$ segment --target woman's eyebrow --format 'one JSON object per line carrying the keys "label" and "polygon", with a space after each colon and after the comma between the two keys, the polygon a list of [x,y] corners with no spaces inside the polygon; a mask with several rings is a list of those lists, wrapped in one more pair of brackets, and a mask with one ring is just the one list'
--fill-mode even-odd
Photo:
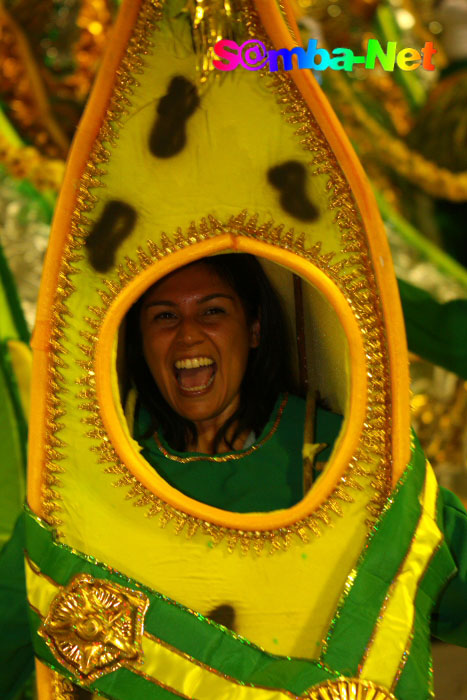
{"label": "woman's eyebrow", "polygon": [[234,300],[233,296],[227,294],[219,293],[215,293],[208,295],[197,301],[199,302],[196,303],[201,304],[210,301],[213,299],[218,298],[224,298],[228,299],[232,301]]}
{"label": "woman's eyebrow", "polygon": [[171,301],[165,300],[156,300],[147,303],[143,305],[143,308],[146,309],[155,306],[168,306],[173,307],[177,306],[177,304]]}
{"label": "woman's eyebrow", "polygon": [[[197,300],[197,304],[202,304],[217,298],[225,298],[234,301],[233,296],[226,294],[220,293],[213,293],[202,298]],[[163,306],[176,307],[177,303],[167,300],[155,300],[147,303],[143,305],[144,310],[154,306]]]}

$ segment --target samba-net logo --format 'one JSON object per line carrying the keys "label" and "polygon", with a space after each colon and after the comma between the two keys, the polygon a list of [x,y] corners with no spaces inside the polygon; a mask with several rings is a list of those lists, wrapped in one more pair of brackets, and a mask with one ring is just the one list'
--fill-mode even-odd
{"label": "samba-net logo", "polygon": [[222,71],[231,71],[240,66],[247,70],[258,70],[268,65],[270,72],[278,71],[281,67],[287,71],[294,67],[322,71],[326,69],[352,71],[355,65],[363,65],[367,69],[374,69],[378,59],[384,71],[393,71],[396,65],[403,71],[410,71],[420,68],[430,71],[434,70],[433,57],[437,52],[432,42],[426,42],[423,48],[419,51],[413,48],[403,48],[397,51],[397,42],[388,42],[385,50],[377,39],[369,39],[365,56],[357,55],[349,48],[334,48],[331,53],[323,48],[318,48],[317,39],[310,39],[306,50],[300,46],[291,49],[267,50],[263,42],[255,39],[249,40],[239,45],[234,40],[222,39],[215,44],[214,51],[218,58],[212,61],[215,68]]}

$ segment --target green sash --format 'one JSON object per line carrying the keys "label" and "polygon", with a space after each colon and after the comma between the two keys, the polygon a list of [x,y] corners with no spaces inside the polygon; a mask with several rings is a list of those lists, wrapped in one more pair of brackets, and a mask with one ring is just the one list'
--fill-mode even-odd
{"label": "green sash", "polygon": [[[117,700],[156,699],[183,697],[196,699],[281,700],[291,696],[302,696],[320,683],[341,677],[366,679],[392,689],[398,697],[409,700],[415,696],[399,694],[399,687],[418,685],[417,699],[425,696],[419,682],[428,689],[430,658],[426,619],[439,588],[452,572],[452,564],[441,545],[442,535],[433,517],[436,513],[437,486],[430,468],[426,469],[422,451],[416,448],[409,466],[372,532],[356,567],[350,573],[318,661],[270,655],[235,633],[99,562],[56,541],[52,530],[27,509],[26,516],[27,544],[27,581],[36,656],[73,682]],[[393,629],[391,604],[407,630]],[[385,643],[395,659],[380,663],[381,648]],[[439,567],[438,576],[424,576],[429,566]],[[409,663],[413,639],[416,643],[414,662]]]}

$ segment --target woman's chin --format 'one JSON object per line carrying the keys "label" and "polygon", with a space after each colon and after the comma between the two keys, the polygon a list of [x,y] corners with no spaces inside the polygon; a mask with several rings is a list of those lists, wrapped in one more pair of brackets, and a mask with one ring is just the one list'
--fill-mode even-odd
{"label": "woman's chin", "polygon": [[[217,421],[221,415],[224,422],[236,409],[238,401],[227,401],[225,395],[220,395],[216,390],[215,383],[210,386],[199,390],[200,391],[186,393],[182,391],[179,391],[175,401],[170,401],[172,408],[182,417],[196,424],[200,424],[206,422]],[[231,410],[228,409],[232,406]]]}

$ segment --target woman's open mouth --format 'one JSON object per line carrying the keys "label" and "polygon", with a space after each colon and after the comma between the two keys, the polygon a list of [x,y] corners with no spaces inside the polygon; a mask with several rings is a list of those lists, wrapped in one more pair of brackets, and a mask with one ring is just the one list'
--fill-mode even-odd
{"label": "woman's open mouth", "polygon": [[209,357],[202,356],[193,358],[186,358],[178,360],[174,363],[174,367],[176,380],[180,388],[183,392],[194,393],[205,391],[213,383],[217,368],[216,363]]}

